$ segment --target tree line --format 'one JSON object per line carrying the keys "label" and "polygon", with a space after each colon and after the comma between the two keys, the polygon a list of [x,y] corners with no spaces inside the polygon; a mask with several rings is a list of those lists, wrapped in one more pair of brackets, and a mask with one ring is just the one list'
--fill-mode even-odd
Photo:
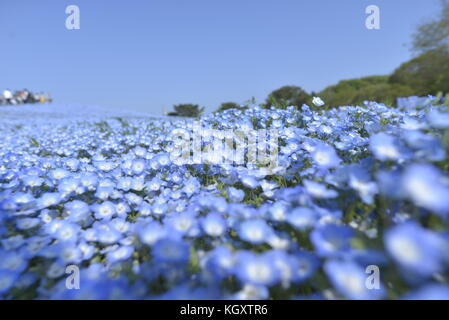
{"label": "tree line", "polygon": [[[309,93],[299,86],[285,86],[271,92],[261,106],[267,108],[274,106],[278,108],[284,108],[288,106],[300,107],[304,104],[310,104],[314,96],[319,96],[325,101],[327,107],[363,104],[364,100],[375,101],[392,106],[396,105],[397,98],[411,96],[421,96],[443,94],[449,94],[449,0],[441,0],[440,14],[434,19],[419,25],[412,38],[412,45],[411,49],[414,54],[414,58],[398,67],[392,74],[371,76],[341,81],[336,84],[332,85],[317,93],[313,92]],[[200,115],[205,109],[193,104],[174,105],[175,111],[169,115],[196,117]],[[221,112],[228,109],[245,109],[247,104],[241,104],[234,102],[226,102],[221,104],[217,111]]]}

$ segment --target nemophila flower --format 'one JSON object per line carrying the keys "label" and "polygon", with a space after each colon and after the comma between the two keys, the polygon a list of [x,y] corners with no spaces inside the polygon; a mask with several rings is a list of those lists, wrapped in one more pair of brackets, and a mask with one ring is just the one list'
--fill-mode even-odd
{"label": "nemophila flower", "polygon": [[339,255],[350,249],[350,240],[353,236],[353,231],[351,228],[344,226],[339,226],[332,224],[327,224],[316,228],[310,235],[310,239],[312,242],[318,255],[328,257],[338,256]]}
{"label": "nemophila flower", "polygon": [[132,185],[132,181],[133,181],[131,177],[122,177],[118,180],[117,184],[117,188],[124,191],[129,191]]}
{"label": "nemophila flower", "polygon": [[144,199],[135,193],[131,192],[125,194],[125,197],[129,204],[134,206],[139,205],[144,201]]}
{"label": "nemophila flower", "polygon": [[433,111],[430,111],[427,117],[432,127],[436,128],[445,129],[449,128],[449,113],[447,112],[440,112],[436,110],[431,110]]}
{"label": "nemophila flower", "polygon": [[398,188],[398,183],[401,179],[401,174],[397,171],[391,171],[393,172],[385,171],[379,171],[376,176],[378,187],[379,185],[379,192],[383,194],[388,196],[389,198],[396,199],[403,197],[403,191],[399,184]]}
{"label": "nemophila flower", "polygon": [[116,168],[116,164],[114,162],[108,161],[96,161],[95,164],[96,168],[97,168],[102,171],[107,172],[109,172]]}
{"label": "nemophila flower", "polygon": [[200,187],[200,185],[199,181],[195,178],[192,177],[185,181],[183,189],[184,193],[186,193],[187,196],[190,196],[199,191]]}
{"label": "nemophila flower", "polygon": [[378,289],[367,286],[367,281],[369,274],[365,273],[364,269],[358,265],[352,262],[346,261],[329,260],[324,265],[324,269],[334,288],[342,295],[347,298],[357,300],[363,300],[382,299],[385,294],[385,290],[380,282]]}
{"label": "nemophila flower", "polygon": [[157,221],[153,221],[146,224],[140,225],[136,227],[136,232],[141,242],[147,245],[151,246],[159,240],[163,238],[167,235],[167,229],[158,222]]}
{"label": "nemophila flower", "polygon": [[20,275],[15,284],[15,287],[19,289],[25,289],[30,287],[38,280],[38,276],[34,273],[27,273]]}
{"label": "nemophila flower", "polygon": [[131,228],[131,224],[124,219],[120,218],[115,218],[111,220],[109,224],[118,231],[122,233],[124,233],[128,232]]}
{"label": "nemophila flower", "polygon": [[78,190],[80,183],[79,179],[75,178],[67,177],[68,178],[61,179],[58,185],[58,191],[63,195],[68,195],[72,193],[80,193],[82,192],[78,192]]}
{"label": "nemophila flower", "polygon": [[290,208],[288,203],[281,201],[279,201],[274,203],[269,207],[268,211],[272,220],[277,221],[284,221],[287,212]]}
{"label": "nemophila flower", "polygon": [[183,241],[170,238],[164,238],[154,243],[151,253],[156,262],[179,263],[185,263],[189,258],[189,247],[187,243]]}
{"label": "nemophila flower", "polygon": [[145,160],[141,159],[137,159],[132,162],[131,169],[133,173],[138,175],[142,173],[146,168],[146,164]]}
{"label": "nemophila flower", "polygon": [[112,187],[98,187],[95,194],[95,197],[102,200],[106,200],[112,196],[114,192],[114,188]]}
{"label": "nemophila flower", "polygon": [[22,218],[17,220],[16,225],[19,230],[26,230],[31,229],[39,225],[40,221],[41,223],[40,219],[36,218]]}
{"label": "nemophila flower", "polygon": [[57,261],[53,263],[45,270],[46,272],[46,276],[50,279],[54,279],[58,278],[64,274],[66,268],[62,261]]}
{"label": "nemophila flower", "polygon": [[55,232],[54,235],[55,238],[61,241],[75,241],[77,240],[77,236],[79,232],[80,228],[78,225],[64,221],[63,221]]}
{"label": "nemophila flower", "polygon": [[106,201],[100,204],[96,204],[93,208],[95,215],[96,218],[101,220],[104,219],[111,219],[116,213],[116,208],[113,202]]}
{"label": "nemophila flower", "polygon": [[154,178],[149,182],[147,183],[146,187],[148,191],[159,191],[163,183],[159,178]]}
{"label": "nemophila flower", "polygon": [[72,158],[65,161],[65,165],[72,171],[77,171],[79,167],[80,163],[80,161],[79,160],[75,158]]}
{"label": "nemophila flower", "polygon": [[119,261],[123,261],[129,259],[134,251],[134,248],[131,246],[120,246],[120,247],[107,253],[107,259],[109,263],[114,263]]}
{"label": "nemophila flower", "polygon": [[442,245],[442,240],[434,233],[421,227],[414,222],[407,222],[394,227],[387,231],[384,237],[385,247],[387,251],[397,264],[406,271],[412,272],[414,274],[424,276],[429,276],[442,270],[442,264],[444,251]]}
{"label": "nemophila flower", "polygon": [[395,161],[400,159],[404,157],[404,150],[400,144],[398,139],[390,135],[389,135],[382,132],[371,136],[370,141],[370,148],[373,153],[377,159],[384,161],[391,160]]}
{"label": "nemophila flower", "polygon": [[250,243],[255,244],[259,244],[264,243],[267,239],[273,232],[272,228],[263,220],[247,220],[239,224],[238,230],[238,234],[241,239]]}
{"label": "nemophila flower", "polygon": [[195,218],[195,214],[190,212],[183,212],[181,213],[174,213],[169,216],[165,221],[165,224],[169,229],[170,227],[173,231],[178,232],[184,234],[189,232],[193,228],[196,226],[197,222]]}
{"label": "nemophila flower", "polygon": [[145,157],[147,154],[147,150],[144,148],[140,146],[138,146],[134,148],[133,151],[135,155],[141,158],[145,158]]}
{"label": "nemophila flower", "polygon": [[76,264],[80,263],[82,259],[83,255],[80,249],[75,244],[71,243],[66,243],[62,245],[61,245],[58,251],[58,259],[63,262],[61,263],[68,264],[72,263]]}
{"label": "nemophila flower", "polygon": [[35,236],[27,238],[26,247],[24,248],[24,252],[26,252],[26,255],[30,256],[30,257],[35,255],[48,245],[49,243],[53,241],[54,240],[47,237],[38,236]]}
{"label": "nemophila flower", "polygon": [[162,167],[169,165],[171,162],[169,154],[165,154],[159,154],[152,159],[157,160],[158,164]]}
{"label": "nemophila flower", "polygon": [[320,266],[320,262],[316,255],[309,252],[303,251],[296,251],[291,258],[291,262],[294,267],[293,268],[292,281],[295,283],[304,281],[308,279],[313,276],[319,267]]}
{"label": "nemophila flower", "polygon": [[122,234],[113,227],[106,224],[100,224],[102,225],[97,225],[94,230],[95,234],[95,239],[99,242],[103,244],[111,244],[116,243],[122,238]]}
{"label": "nemophila flower", "polygon": [[338,193],[335,190],[327,189],[325,185],[309,180],[304,180],[303,182],[306,190],[312,197],[319,198],[333,198],[337,197]]}
{"label": "nemophila flower", "polygon": [[228,247],[222,246],[218,246],[208,253],[208,258],[206,264],[208,271],[212,273],[214,277],[219,278],[217,279],[222,279],[230,275],[236,262],[236,255]]}
{"label": "nemophila flower", "polygon": [[241,177],[241,181],[244,186],[251,189],[254,189],[259,186],[259,182],[257,179],[252,176],[248,175],[245,175]]}
{"label": "nemophila flower", "polygon": [[263,300],[268,299],[269,295],[269,291],[267,287],[263,286],[257,286],[250,284],[245,284],[242,289],[232,296],[232,299],[241,300]]}
{"label": "nemophila flower", "polygon": [[243,201],[245,194],[243,190],[238,189],[231,187],[229,188],[228,189],[228,198],[233,202],[238,202],[236,203]]}
{"label": "nemophila flower", "polygon": [[94,190],[97,184],[98,184],[98,180],[97,176],[91,173],[83,173],[80,177],[80,184],[88,190]]}
{"label": "nemophila flower", "polygon": [[313,227],[319,221],[319,216],[316,211],[304,207],[300,207],[294,209],[288,213],[285,220],[295,228],[299,230],[305,230]]}
{"label": "nemophila flower", "polygon": [[427,209],[438,214],[445,214],[449,213],[449,184],[444,182],[444,178],[438,169],[430,165],[424,164],[413,164],[406,169],[403,175],[401,183],[402,187],[407,195],[416,205]]}
{"label": "nemophila flower", "polygon": [[78,200],[74,200],[74,201],[69,202],[64,205],[68,219],[75,222],[79,222],[83,220],[88,218],[90,214],[90,209],[88,204],[82,201]]}
{"label": "nemophila flower", "polygon": [[0,270],[8,270],[14,272],[20,273],[24,271],[27,267],[28,265],[28,261],[24,257],[22,254],[12,251],[6,251],[0,250],[0,258],[1,256],[0,265]]}
{"label": "nemophila flower", "polygon": [[362,201],[368,204],[372,204],[375,196],[378,192],[378,187],[376,183],[370,181],[365,177],[354,172],[350,174],[349,181],[349,186],[358,192],[359,196],[361,197]]}
{"label": "nemophila flower", "polygon": [[312,103],[316,106],[320,107],[324,105],[325,104],[323,100],[319,97],[313,97]]}
{"label": "nemophila flower", "polygon": [[[419,298],[444,296],[444,291],[428,287],[441,283],[449,261],[449,242],[445,233],[438,233],[430,229],[443,229],[448,212],[445,202],[448,185],[447,171],[442,162],[446,156],[443,136],[445,110],[438,101],[425,98],[417,109],[414,102],[395,109],[373,102],[367,102],[363,107],[349,106],[316,111],[305,105],[299,110],[293,107],[264,109],[256,106],[203,116],[200,124],[210,132],[201,147],[205,150],[214,138],[233,137],[229,132],[239,130],[247,137],[254,137],[257,129],[276,129],[279,137],[277,166],[268,168],[254,163],[218,163],[207,166],[201,160],[191,166],[175,159],[183,151],[169,133],[181,129],[190,135],[195,129],[193,122],[121,117],[128,127],[99,113],[91,119],[59,119],[19,118],[20,130],[6,120],[0,133],[0,182],[0,244],[0,269],[14,272],[21,277],[5,291],[8,298],[17,298],[25,288],[38,299],[57,298],[144,298],[185,297],[247,299],[268,299],[279,296],[290,298],[378,298],[374,292],[367,296],[359,289],[366,265],[386,266],[393,278],[403,277],[411,289],[407,292],[398,292],[395,283],[389,290],[401,297],[415,296]],[[66,264],[90,265],[81,269],[81,290],[66,290],[64,277]],[[375,197],[379,192],[386,217],[398,225],[390,229],[379,228]],[[319,258],[339,263],[338,276],[325,273],[314,279],[320,264]],[[164,277],[165,293],[152,297],[147,289]],[[307,280],[312,293],[305,297],[296,295],[294,287]],[[297,235],[308,233],[314,249],[309,252],[299,251],[305,244]],[[39,140],[45,154],[30,145],[28,136],[46,136]],[[362,243],[353,240],[353,229],[341,225],[345,222],[368,238]],[[231,289],[221,286],[222,280],[235,278],[241,286]],[[36,260],[45,269],[43,273],[28,268],[28,262]],[[354,204],[358,214],[354,217],[345,214],[349,202]],[[374,248],[371,239],[384,239],[385,249]],[[423,224],[413,229],[399,232],[404,224]],[[247,249],[248,259],[236,250],[242,246]],[[195,272],[186,265],[192,255]],[[135,245],[140,258],[132,259]],[[274,249],[261,253],[264,249],[263,243]],[[421,263],[410,259],[421,254]],[[343,166],[336,150],[345,157]],[[104,211],[103,217],[98,210],[107,202]],[[431,218],[431,214],[438,214],[444,220]],[[401,245],[415,250],[398,250]],[[234,143],[246,143],[241,136]]]}
{"label": "nemophila flower", "polygon": [[156,203],[152,205],[152,214],[158,215],[162,215],[166,213],[168,209],[168,207],[166,203]]}
{"label": "nemophila flower", "polygon": [[404,295],[401,299],[406,300],[449,300],[449,289],[446,285],[438,284],[428,284],[421,288],[411,292]]}
{"label": "nemophila flower", "polygon": [[223,235],[226,231],[227,227],[225,219],[218,213],[210,213],[205,217],[201,220],[201,224],[202,228],[207,235],[214,237],[218,237]]}
{"label": "nemophila flower", "polygon": [[273,261],[269,255],[257,255],[251,252],[247,251],[242,251],[237,254],[237,262],[235,268],[235,273],[237,277],[242,283],[247,284],[257,285],[264,286],[270,286],[275,284],[280,278],[280,274]]}
{"label": "nemophila flower", "polygon": [[182,285],[177,285],[173,288],[168,291],[164,294],[158,297],[158,299],[163,300],[204,300],[217,299],[218,293],[215,288],[211,288],[193,287],[186,284],[180,284]]}
{"label": "nemophila flower", "polygon": [[44,181],[45,180],[37,176],[28,176],[24,178],[23,181],[24,184],[29,187],[38,187],[42,185]]}
{"label": "nemophila flower", "polygon": [[24,205],[28,204],[34,201],[35,201],[35,199],[32,194],[28,193],[16,193],[12,198],[12,200],[16,203],[14,204]]}
{"label": "nemophila flower", "polygon": [[0,295],[5,294],[9,289],[13,287],[19,274],[15,272],[7,270],[0,270]]}
{"label": "nemophila flower", "polygon": [[311,155],[313,160],[319,168],[324,169],[329,169],[335,167],[339,165],[341,161],[334,148],[327,144],[323,143],[318,143],[313,149]]}
{"label": "nemophila flower", "polygon": [[182,198],[183,197],[183,193],[179,190],[174,190],[170,192],[170,197],[175,200],[178,200]]}
{"label": "nemophila flower", "polygon": [[[144,201],[140,203],[136,210],[142,216],[149,216],[152,212],[152,207],[148,202]],[[126,206],[126,211],[124,210],[119,210],[119,208],[117,208],[117,214],[120,216],[126,216],[127,213],[131,210],[128,206],[128,205],[123,203],[121,206]]]}
{"label": "nemophila flower", "polygon": [[441,141],[435,137],[417,130],[407,130],[403,135],[405,140],[409,146],[415,150],[414,155],[414,159],[423,159],[431,161],[443,161],[446,157],[446,153],[443,145]]}
{"label": "nemophila flower", "polygon": [[60,193],[44,193],[38,200],[38,207],[42,208],[46,208],[59,204],[62,199],[62,197]]}
{"label": "nemophila flower", "polygon": [[64,178],[68,177],[72,174],[69,171],[59,168],[56,169],[50,172],[50,177],[54,179],[55,180],[60,180]]}
{"label": "nemophila flower", "polygon": [[144,175],[140,175],[142,176],[137,176],[133,177],[131,189],[139,192],[145,189],[145,179]]}
{"label": "nemophila flower", "polygon": [[77,246],[80,251],[82,255],[82,260],[87,260],[91,259],[96,252],[97,251],[96,247],[87,243],[83,241],[77,245]]}

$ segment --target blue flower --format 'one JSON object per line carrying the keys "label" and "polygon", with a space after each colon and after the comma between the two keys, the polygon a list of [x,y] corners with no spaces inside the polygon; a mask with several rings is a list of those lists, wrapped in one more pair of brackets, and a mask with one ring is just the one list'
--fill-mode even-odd
{"label": "blue flower", "polygon": [[280,276],[278,270],[275,265],[272,259],[267,255],[262,255],[258,256],[251,252],[246,251],[238,252],[237,259],[237,263],[235,268],[235,272],[238,278],[242,283],[249,284],[264,286],[270,286],[275,284],[279,280]]}
{"label": "blue flower", "polygon": [[312,197],[325,199],[328,198],[334,198],[338,196],[338,194],[335,190],[331,190],[327,189],[325,185],[309,180],[304,180],[303,182],[306,190]]}
{"label": "blue flower", "polygon": [[231,187],[229,188],[228,189],[228,197],[230,200],[230,201],[238,203],[242,201],[243,201],[245,194],[243,190],[238,189]]}
{"label": "blue flower", "polygon": [[104,203],[98,204],[94,206],[95,216],[96,218],[101,220],[104,219],[111,219],[114,215],[116,213],[116,209],[115,205],[112,202],[106,201]]}
{"label": "blue flower", "polygon": [[78,200],[74,200],[65,204],[66,214],[67,212],[68,217],[67,219],[74,222],[79,222],[84,220],[88,218],[90,214],[90,209],[88,204],[82,201]]}
{"label": "blue flower", "polygon": [[384,238],[386,250],[399,266],[405,270],[421,276],[429,276],[442,270],[442,258],[443,260],[442,240],[435,234],[431,231],[424,229],[414,222],[408,222],[395,226],[386,232]]}
{"label": "blue flower", "polygon": [[339,165],[341,161],[334,148],[325,143],[321,143],[321,142],[316,145],[311,153],[312,158],[319,168],[324,169],[328,169],[333,168]]}
{"label": "blue flower", "polygon": [[216,213],[211,213],[201,220],[201,225],[203,229],[206,234],[213,237],[217,237],[222,236],[225,232],[227,228],[226,222],[225,220],[220,214]]}
{"label": "blue flower", "polygon": [[108,252],[107,255],[107,259],[109,263],[114,263],[119,261],[123,261],[129,259],[134,251],[134,248],[131,246],[121,246],[116,249]]}
{"label": "blue flower", "polygon": [[139,159],[132,161],[132,163],[131,168],[133,173],[138,175],[142,173],[146,168],[146,164],[145,160]]}
{"label": "blue flower", "polygon": [[40,219],[36,218],[23,218],[18,220],[17,220],[16,224],[18,229],[21,230],[26,230],[31,229],[39,225],[40,221]]}
{"label": "blue flower", "polygon": [[363,300],[382,299],[386,292],[379,282],[379,289],[367,287],[367,280],[369,276],[362,267],[352,262],[346,261],[329,260],[324,265],[324,269],[328,277],[336,290],[342,295],[347,298],[357,300]]}
{"label": "blue flower", "polygon": [[152,255],[157,262],[178,263],[185,263],[189,258],[189,246],[185,242],[181,240],[177,240],[169,238],[165,238],[156,242],[153,247],[152,251]]}
{"label": "blue flower", "polygon": [[308,208],[300,207],[296,208],[287,214],[286,220],[295,228],[299,230],[305,230],[313,227],[317,222],[319,218],[318,213]]}
{"label": "blue flower", "polygon": [[273,230],[269,227],[265,221],[261,220],[250,220],[242,222],[239,226],[238,231],[239,237],[243,240],[253,244],[261,244],[266,242],[267,238],[272,234]]}
{"label": "blue flower", "polygon": [[325,104],[323,100],[319,97],[313,97],[312,103],[316,106],[320,107],[324,105]]}
{"label": "blue flower", "polygon": [[429,284],[424,287],[409,293],[405,294],[401,299],[408,300],[449,300],[449,289],[446,285],[434,284]]}
{"label": "blue flower", "polygon": [[185,181],[183,191],[189,196],[190,196],[199,191],[200,187],[200,185],[199,181],[195,178],[192,177]]}
{"label": "blue flower", "polygon": [[4,294],[6,292],[11,288],[13,287],[16,282],[16,280],[18,277],[18,273],[6,270],[0,270],[0,295]]}
{"label": "blue flower", "polygon": [[410,199],[414,201],[416,205],[427,209],[435,213],[445,215],[449,213],[449,185],[443,182],[444,179],[440,172],[433,166],[424,164],[413,164],[408,167],[404,173],[402,179],[402,187]]}
{"label": "blue flower", "polygon": [[348,227],[344,226],[339,226],[331,224],[327,224],[317,228],[310,234],[310,238],[315,248],[318,255],[328,257],[338,256],[339,255],[350,249],[350,240],[353,236],[353,230]]}
{"label": "blue flower", "polygon": [[236,261],[236,257],[234,253],[228,248],[223,246],[218,246],[208,253],[207,268],[213,275],[219,279],[225,278],[230,275],[235,265]]}
{"label": "blue flower", "polygon": [[382,132],[371,136],[370,141],[370,148],[372,152],[373,152],[377,159],[384,161],[391,160],[395,161],[401,159],[403,156],[403,149],[400,145],[398,139]]}

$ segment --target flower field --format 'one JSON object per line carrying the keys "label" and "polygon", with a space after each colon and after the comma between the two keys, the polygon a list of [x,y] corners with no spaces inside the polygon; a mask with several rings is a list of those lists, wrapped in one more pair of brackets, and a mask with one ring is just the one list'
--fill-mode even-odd
{"label": "flower field", "polygon": [[[263,109],[255,105],[245,110],[232,109],[202,117],[199,122],[204,134],[201,143],[202,161],[184,161],[177,156],[179,145],[173,138],[173,132],[193,133],[195,120],[158,119],[136,114],[83,113],[66,110],[44,113],[46,106],[0,109],[0,297],[4,299],[449,299],[449,107],[430,98],[423,102],[405,98],[397,109],[371,102],[363,106],[328,109],[320,103],[310,107],[278,109]],[[233,163],[216,161],[217,152],[210,144],[228,130],[238,130],[248,135],[258,130],[276,130],[276,165],[268,167],[258,162]],[[79,288],[67,288],[67,265],[79,268]]]}

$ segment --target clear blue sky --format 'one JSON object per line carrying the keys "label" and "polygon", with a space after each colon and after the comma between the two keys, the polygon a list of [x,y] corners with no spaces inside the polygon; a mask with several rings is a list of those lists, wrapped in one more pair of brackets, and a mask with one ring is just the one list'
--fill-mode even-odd
{"label": "clear blue sky", "polygon": [[[318,91],[343,79],[391,72],[400,64],[411,57],[408,45],[417,23],[436,15],[439,7],[436,0],[192,0],[0,0],[0,88],[20,89],[25,87],[37,91],[50,91],[57,102],[90,104],[150,111],[160,115],[164,106],[167,111],[176,103],[197,103],[212,111],[223,101],[244,102],[253,96],[262,103],[270,91],[284,85],[299,85],[309,91]],[[381,8],[381,30],[377,31],[365,29],[365,8],[372,3]],[[81,12],[81,29],[69,31],[65,27],[65,7],[72,4],[78,5]]]}

